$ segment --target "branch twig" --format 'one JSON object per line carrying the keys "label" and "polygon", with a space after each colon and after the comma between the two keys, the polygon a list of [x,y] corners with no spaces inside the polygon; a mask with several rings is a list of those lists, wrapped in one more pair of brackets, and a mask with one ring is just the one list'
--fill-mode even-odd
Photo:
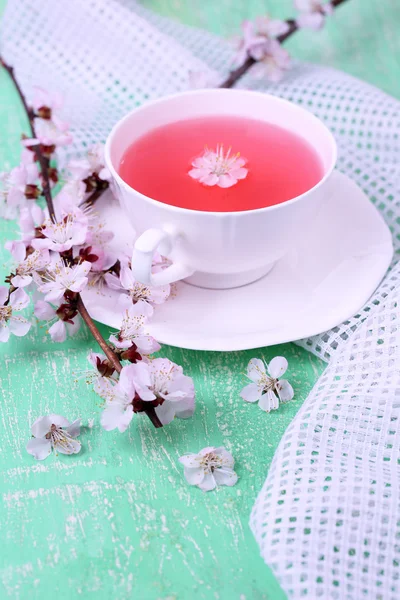
{"label": "branch twig", "polygon": [[[226,80],[218,87],[222,88],[230,88],[234,86],[240,78],[244,76],[248,71],[257,61],[249,56],[246,60],[241,66],[236,69],[231,71],[228,76]],[[277,37],[277,39],[281,44],[287,39],[294,33],[299,29],[295,20],[289,19],[286,21],[289,26],[289,30],[284,34]],[[331,5],[336,8],[348,0],[332,0]]]}

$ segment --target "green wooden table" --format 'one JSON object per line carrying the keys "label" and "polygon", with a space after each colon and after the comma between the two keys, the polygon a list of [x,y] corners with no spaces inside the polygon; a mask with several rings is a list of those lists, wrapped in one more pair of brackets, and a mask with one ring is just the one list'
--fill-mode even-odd
{"label": "green wooden table", "polygon": [[[85,330],[62,346],[49,342],[45,331],[36,323],[28,336],[0,347],[0,424],[1,513],[0,596],[18,599],[88,598],[105,599],[172,600],[210,599],[223,600],[280,599],[285,597],[268,568],[264,565],[248,526],[249,513],[282,435],[324,367],[322,362],[292,344],[248,352],[222,353],[190,352],[164,346],[162,354],[180,363],[195,380],[197,392],[197,412],[191,421],[176,421],[162,430],[154,430],[146,418],[136,418],[126,434],[104,432],[99,425],[100,399],[89,389],[81,375],[87,369],[86,356],[96,346]],[[300,34],[289,43],[294,56],[330,64],[360,76],[400,96],[400,88],[395,53],[399,48],[396,23],[400,17],[396,0],[381,2],[351,0],[322,34]],[[242,18],[265,11],[267,5],[276,16],[291,16],[290,1],[243,2],[205,0],[194,9],[192,0],[146,0],[146,6],[219,33],[232,33]],[[280,354],[287,356],[290,365],[288,375],[295,390],[295,401],[268,415],[238,398],[248,360],[256,355],[269,359]],[[51,456],[41,464],[25,453],[25,445],[30,436],[30,424],[40,415],[52,412],[60,413],[72,419],[81,415],[85,426],[81,438],[84,450],[77,456]],[[239,484],[207,494],[186,484],[177,458],[184,453],[198,450],[207,445],[225,445],[236,457]],[[6,73],[0,72],[0,170],[6,170],[18,163],[20,132],[27,129],[25,117]],[[15,235],[15,225],[4,221],[0,225],[0,240],[7,240]],[[2,243],[0,249],[1,276],[8,272],[10,263]]]}

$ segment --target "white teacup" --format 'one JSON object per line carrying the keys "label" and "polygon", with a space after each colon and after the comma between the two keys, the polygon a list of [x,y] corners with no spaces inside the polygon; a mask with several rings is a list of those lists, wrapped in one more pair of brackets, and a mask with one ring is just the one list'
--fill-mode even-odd
{"label": "white teacup", "polygon": [[[248,284],[267,274],[276,262],[291,250],[300,237],[307,236],[311,222],[319,211],[319,207],[329,192],[329,178],[335,166],[337,153],[334,137],[324,124],[309,112],[290,102],[267,94],[250,91],[222,89],[207,89],[182,93],[152,101],[134,110],[117,123],[109,135],[105,150],[106,163],[112,174],[122,208],[138,233],[132,260],[132,267],[137,280],[145,284],[157,286],[183,279],[194,285],[210,288],[229,288]],[[126,149],[138,138],[155,128],[175,121],[208,115],[231,115],[257,119],[280,126],[305,139],[318,154],[323,167],[323,175],[320,181],[306,193],[283,203],[258,209],[235,212],[214,212],[193,210],[170,205],[145,196],[126,183],[118,173],[120,161]],[[156,251],[172,260],[172,265],[160,272],[152,273],[152,259]]]}

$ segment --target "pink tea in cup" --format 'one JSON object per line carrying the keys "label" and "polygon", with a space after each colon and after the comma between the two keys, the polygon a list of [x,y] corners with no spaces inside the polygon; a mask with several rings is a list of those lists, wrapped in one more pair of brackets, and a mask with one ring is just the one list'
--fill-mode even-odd
{"label": "pink tea in cup", "polygon": [[317,154],[307,141],[283,128],[263,121],[235,116],[205,116],[170,123],[152,130],[135,141],[124,153],[119,166],[119,173],[123,180],[133,188],[146,196],[167,204],[194,210],[219,212],[242,211],[272,206],[294,198],[314,187],[323,177],[323,167]]}

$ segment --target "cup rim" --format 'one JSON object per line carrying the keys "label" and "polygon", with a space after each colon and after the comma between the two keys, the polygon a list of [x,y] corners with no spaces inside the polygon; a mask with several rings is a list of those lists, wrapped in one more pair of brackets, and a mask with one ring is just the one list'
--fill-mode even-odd
{"label": "cup rim", "polygon": [[[106,166],[110,171],[114,179],[128,191],[137,194],[143,199],[160,207],[174,212],[212,215],[221,218],[228,216],[261,213],[280,209],[284,207],[298,202],[309,194],[323,185],[331,175],[336,165],[338,152],[336,140],[328,127],[317,116],[291,101],[264,92],[249,90],[218,88],[207,88],[198,90],[191,90],[168,95],[146,102],[142,105],[133,109],[118,121],[113,127],[108,135],[105,145],[104,153]],[[231,93],[271,98],[276,101],[286,106],[291,110],[295,109],[306,114],[308,118],[317,122],[323,127],[330,141],[332,149],[332,158],[331,163],[321,179],[312,187],[298,196],[270,206],[238,211],[207,211],[176,206],[155,199],[140,192],[126,182],[119,174],[113,164],[111,157],[111,144],[118,130],[123,127],[133,114],[137,114],[152,106],[160,105],[169,100],[182,97],[199,96],[213,94],[231,94]]]}

